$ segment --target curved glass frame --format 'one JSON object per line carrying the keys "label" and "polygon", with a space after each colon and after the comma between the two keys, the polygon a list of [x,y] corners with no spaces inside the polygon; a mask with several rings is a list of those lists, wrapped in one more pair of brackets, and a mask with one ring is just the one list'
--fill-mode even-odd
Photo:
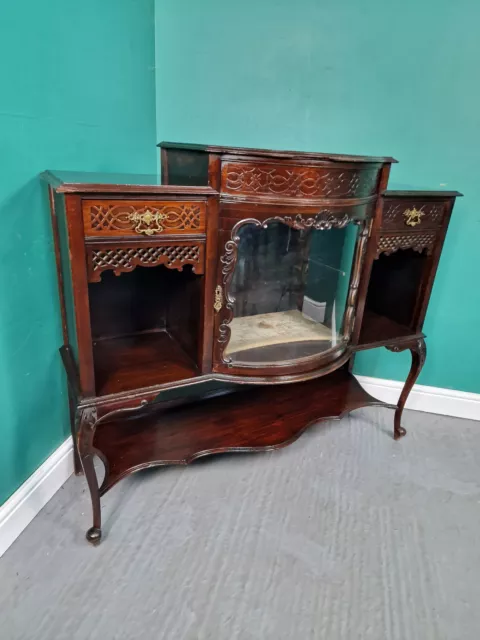
{"label": "curved glass frame", "polygon": [[[231,367],[264,367],[293,365],[298,361],[345,350],[352,330],[352,318],[356,289],[352,272],[358,245],[358,224],[348,216],[330,218],[314,225],[315,219],[297,218],[271,218],[263,222],[253,219],[241,220],[232,231],[232,240],[227,242],[223,259],[228,315],[220,327],[220,341],[224,345],[221,359]],[[361,235],[366,236],[366,225]]]}

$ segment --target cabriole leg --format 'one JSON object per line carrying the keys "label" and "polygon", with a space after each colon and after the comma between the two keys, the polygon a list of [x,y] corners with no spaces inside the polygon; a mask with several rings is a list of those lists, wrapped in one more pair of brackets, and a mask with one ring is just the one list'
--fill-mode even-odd
{"label": "cabriole leg", "polygon": [[81,414],[78,437],[78,445],[81,462],[88,485],[91,497],[93,516],[93,526],[87,531],[86,536],[87,540],[93,544],[98,544],[101,540],[101,512],[99,487],[94,465],[94,453],[92,452],[93,438],[97,416],[95,409],[90,408],[84,410]]}
{"label": "cabriole leg", "polygon": [[93,518],[93,526],[86,532],[86,537],[89,542],[93,544],[98,544],[101,540],[101,512],[99,488],[92,455],[89,454],[82,457],[82,464],[87,482],[89,487],[92,504]]}
{"label": "cabriole leg", "polygon": [[415,342],[393,347],[389,347],[389,350],[396,352],[402,351],[406,349],[410,349],[412,357],[412,361],[411,368],[399,399],[395,413],[394,420],[394,439],[397,440],[406,435],[406,430],[401,425],[401,420],[404,408],[409,395],[420,373],[426,358],[426,346],[423,338],[419,338]]}

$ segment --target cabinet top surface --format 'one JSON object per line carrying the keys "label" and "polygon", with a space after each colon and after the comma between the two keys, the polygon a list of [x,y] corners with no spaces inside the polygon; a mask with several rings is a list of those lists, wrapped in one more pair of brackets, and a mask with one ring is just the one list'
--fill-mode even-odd
{"label": "cabinet top surface", "polygon": [[256,156],[283,159],[322,160],[336,162],[382,163],[396,163],[397,161],[391,157],[380,157],[324,153],[284,150],[272,150],[253,148],[234,147],[170,142],[163,141],[157,146],[167,149],[180,149],[194,151],[203,151],[208,153],[227,154],[241,156]]}
{"label": "cabinet top surface", "polygon": [[384,194],[384,198],[432,198],[441,198],[460,197],[464,195],[458,191],[428,190],[387,190]]}
{"label": "cabinet top surface", "polygon": [[41,178],[53,187],[59,193],[134,193],[176,195],[216,195],[216,191],[209,187],[195,186],[172,186],[162,185],[160,176],[153,174],[133,174],[111,173],[56,171],[50,170],[41,174]]}

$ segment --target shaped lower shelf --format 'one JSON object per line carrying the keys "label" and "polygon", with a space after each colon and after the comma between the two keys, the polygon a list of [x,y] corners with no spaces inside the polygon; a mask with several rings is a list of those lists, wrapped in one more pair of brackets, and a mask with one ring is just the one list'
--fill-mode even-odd
{"label": "shaped lower shelf", "polygon": [[107,468],[101,491],[102,495],[123,477],[140,469],[159,465],[185,465],[202,456],[230,451],[265,451],[285,446],[294,441],[309,426],[322,420],[338,418],[354,409],[366,406],[384,404],[366,393],[353,376],[345,370],[339,370],[322,378],[301,383],[255,387],[169,409],[150,408],[134,417],[113,420],[98,425],[94,438],[94,447],[102,454]]}

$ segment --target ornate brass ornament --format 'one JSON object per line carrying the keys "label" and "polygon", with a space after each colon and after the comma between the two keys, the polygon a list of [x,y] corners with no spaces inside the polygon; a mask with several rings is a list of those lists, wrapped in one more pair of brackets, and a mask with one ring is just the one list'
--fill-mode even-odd
{"label": "ornate brass ornament", "polygon": [[220,311],[223,305],[223,301],[222,286],[218,285],[215,290],[215,294],[214,309],[217,313]]}
{"label": "ornate brass ornament", "polygon": [[145,212],[141,213],[135,212],[129,214],[128,219],[135,223],[134,230],[138,233],[144,234],[149,236],[157,233],[161,233],[164,229],[160,222],[167,218],[167,214],[159,212],[153,212],[147,209]]}
{"label": "ornate brass ornament", "polygon": [[413,227],[421,223],[421,219],[425,214],[422,210],[418,210],[414,207],[413,209],[409,209],[405,210],[403,214],[405,218],[405,224]]}

